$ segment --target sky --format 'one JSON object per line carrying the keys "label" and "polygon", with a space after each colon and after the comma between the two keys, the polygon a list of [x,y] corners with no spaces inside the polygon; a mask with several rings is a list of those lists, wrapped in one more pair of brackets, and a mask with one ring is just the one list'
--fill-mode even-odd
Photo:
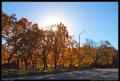
{"label": "sky", "polygon": [[80,35],[81,39],[80,41],[82,46],[84,42],[85,44],[85,39],[90,39],[98,43],[99,42],[103,40],[108,40],[117,50],[118,48],[118,2],[2,2],[2,12],[4,12],[10,15],[14,13],[15,13],[18,20],[23,17],[27,18],[30,21],[34,23],[38,23],[39,27],[44,29],[48,26],[53,24],[57,24],[61,22],[66,26],[68,30],[70,35],[77,41],[79,40],[79,35],[82,31],[87,30]]}

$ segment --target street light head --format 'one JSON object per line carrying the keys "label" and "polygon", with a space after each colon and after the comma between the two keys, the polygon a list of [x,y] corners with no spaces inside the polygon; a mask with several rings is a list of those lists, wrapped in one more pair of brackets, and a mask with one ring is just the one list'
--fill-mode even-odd
{"label": "street light head", "polygon": [[80,34],[80,35],[84,32],[88,30],[83,30]]}

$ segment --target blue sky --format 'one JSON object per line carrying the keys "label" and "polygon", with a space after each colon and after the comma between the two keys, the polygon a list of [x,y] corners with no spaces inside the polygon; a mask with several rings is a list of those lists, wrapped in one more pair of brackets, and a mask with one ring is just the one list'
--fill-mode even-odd
{"label": "blue sky", "polygon": [[98,42],[102,40],[108,40],[114,47],[118,49],[118,2],[2,2],[2,11],[7,13],[9,15],[15,13],[18,20],[23,17],[25,17],[30,21],[34,23],[38,23],[40,27],[40,28],[44,28],[51,24],[56,24],[60,22],[64,23],[64,25],[66,25],[69,31],[69,34],[73,36],[76,41],[78,41],[79,37],[78,38],[79,33],[85,29],[87,30],[81,36],[81,46],[84,42],[85,44],[85,39],[88,38],[93,40],[96,42]]}

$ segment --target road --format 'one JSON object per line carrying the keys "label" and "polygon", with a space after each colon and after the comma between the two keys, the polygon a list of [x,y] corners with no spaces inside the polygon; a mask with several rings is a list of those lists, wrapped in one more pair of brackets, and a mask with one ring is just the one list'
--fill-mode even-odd
{"label": "road", "polygon": [[80,79],[85,80],[83,79],[88,80],[118,80],[118,69],[117,68],[107,69],[94,69],[96,68],[88,70],[78,71],[68,72],[55,74],[41,75],[31,75],[22,77],[8,78],[9,79],[5,78],[7,79],[1,79],[4,80],[10,80],[23,79],[32,80],[32,79],[36,80],[39,79],[37,80],[41,79],[39,80],[44,79]]}

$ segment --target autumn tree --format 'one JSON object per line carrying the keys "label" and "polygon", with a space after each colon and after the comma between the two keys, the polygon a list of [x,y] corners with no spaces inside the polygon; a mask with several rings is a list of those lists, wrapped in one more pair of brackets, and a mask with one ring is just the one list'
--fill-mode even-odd
{"label": "autumn tree", "polygon": [[41,43],[41,49],[40,47],[41,51],[41,58],[43,62],[44,66],[44,69],[47,69],[47,57],[50,51],[50,46],[51,42],[50,44],[49,34],[47,30],[43,32],[43,36],[42,39],[40,43]]}
{"label": "autumn tree", "polygon": [[14,30],[15,32],[14,28],[15,30],[15,24],[17,19],[15,18],[15,14],[14,14],[10,16],[9,17],[6,13],[2,13],[2,19],[1,17],[2,23],[2,37],[5,42],[6,47],[7,49],[7,51],[8,55],[7,53],[8,63],[7,61],[8,65],[7,67],[9,71],[9,66],[11,58],[13,55],[13,47],[15,43],[13,39],[12,41],[13,35],[15,35]]}
{"label": "autumn tree", "polygon": [[52,35],[51,38],[51,47],[54,54],[54,66],[55,64],[54,69],[57,70],[57,65],[60,53],[62,48],[63,48],[67,47],[66,42],[68,38],[68,32],[66,28],[66,26],[63,26],[65,25],[61,23],[57,25],[53,25],[51,28],[57,27],[55,28],[58,30],[55,31],[51,29],[50,31],[50,35]]}
{"label": "autumn tree", "polygon": [[79,51],[78,47],[79,49],[79,43],[78,45],[77,41],[75,41],[72,37],[69,42],[70,51],[69,52],[70,56],[69,54],[70,60],[69,58],[70,62],[69,66],[71,69],[76,66],[79,67],[80,65],[80,58],[79,53],[80,55]]}
{"label": "autumn tree", "polygon": [[68,33],[67,27],[62,24],[63,23],[52,25],[46,30],[44,30],[36,24],[32,24],[32,22],[28,21],[28,19],[23,17],[19,20],[18,21],[15,14],[10,15],[10,16],[5,13],[2,13],[2,19],[1,17],[2,22],[0,23],[2,23],[1,28],[2,26],[2,39],[5,40],[5,44],[3,45],[2,46],[2,62],[3,66],[5,63],[7,66],[8,71],[10,67],[9,66],[11,62],[16,62],[18,67],[18,70],[22,68],[19,67],[24,65],[26,70],[30,67],[32,66],[32,69],[37,69],[36,67],[37,65],[41,65],[41,68],[42,66],[44,70],[48,69],[50,67],[54,68],[54,70],[59,70],[60,67],[64,68],[63,69],[67,68],[74,69],[72,68],[76,68],[95,67],[106,67],[111,66],[115,64],[117,64],[118,60],[118,50],[117,50],[113,47],[109,41],[101,41],[99,44],[94,42],[94,41],[90,39],[86,39],[86,41],[80,49],[79,51],[79,43],[75,40]]}
{"label": "autumn tree", "polygon": [[98,43],[97,43],[90,39],[86,39],[86,43],[84,43],[88,46],[90,55],[91,57],[91,66],[94,67],[95,62],[96,64],[97,58],[99,58],[96,54],[97,51],[96,50],[98,46]]}
{"label": "autumn tree", "polygon": [[102,65],[100,66],[105,66],[106,67],[113,62],[114,57],[115,59],[116,53],[114,49],[110,43],[108,42],[110,41],[101,41],[100,47],[97,49],[97,52],[99,56],[98,62],[99,66]]}
{"label": "autumn tree", "polygon": [[24,25],[28,23],[27,19],[23,18],[25,19],[21,19],[21,21],[20,19],[22,27],[24,27],[24,29],[21,33],[17,34],[16,38],[17,36],[17,40],[15,41],[17,41],[14,47],[14,52],[17,54],[18,58],[18,64],[19,62],[19,57],[20,55],[23,59],[24,57],[25,64],[25,68],[27,71],[28,61],[28,60],[33,53],[37,48],[37,43],[39,35],[38,32],[39,30],[37,24],[33,24],[32,27],[32,28],[26,26],[28,25]]}
{"label": "autumn tree", "polygon": [[7,50],[5,46],[6,45],[2,45],[1,47],[2,49],[2,53],[1,57],[2,55],[1,61],[2,59],[1,63],[2,61],[1,66],[2,64],[2,69],[5,69],[6,68],[7,60],[8,59],[7,56]]}

